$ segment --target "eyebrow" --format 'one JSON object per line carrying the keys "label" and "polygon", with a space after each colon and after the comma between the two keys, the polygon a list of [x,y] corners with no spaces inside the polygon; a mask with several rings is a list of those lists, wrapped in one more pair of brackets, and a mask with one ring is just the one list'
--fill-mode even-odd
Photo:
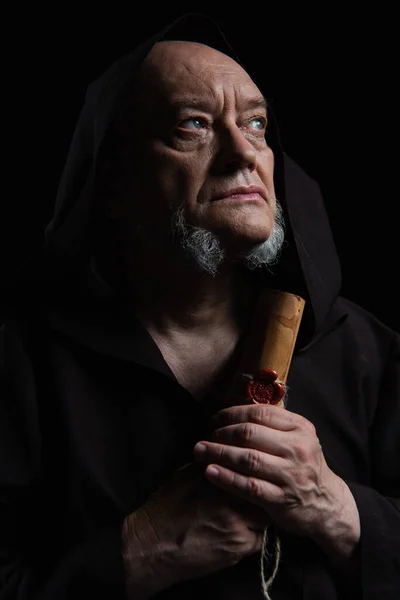
{"label": "eyebrow", "polygon": [[[193,97],[189,96],[184,98],[177,98],[172,101],[172,107],[179,109],[188,108],[195,108],[203,110],[207,112],[212,109],[212,100],[204,99],[200,99],[197,97]],[[263,108],[267,113],[268,106],[268,102],[264,96],[258,96],[253,98],[249,98],[244,104],[246,110],[250,109]]]}
{"label": "eyebrow", "polygon": [[263,108],[266,112],[268,109],[268,102],[266,98],[262,96],[258,97],[249,99],[246,103],[246,105],[250,108]]}

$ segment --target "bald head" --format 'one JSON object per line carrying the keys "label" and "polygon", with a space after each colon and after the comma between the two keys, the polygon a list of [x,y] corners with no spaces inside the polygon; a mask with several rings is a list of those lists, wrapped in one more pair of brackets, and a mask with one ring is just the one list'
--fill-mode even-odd
{"label": "bald head", "polygon": [[238,70],[242,71],[244,75],[248,75],[237,62],[227,55],[209,46],[197,42],[181,41],[162,41],[155,44],[147,56],[143,64],[146,68],[158,70],[160,72],[165,72],[172,64],[176,65],[191,64],[196,67],[204,65],[215,65],[215,67],[224,69],[228,73],[232,73]]}

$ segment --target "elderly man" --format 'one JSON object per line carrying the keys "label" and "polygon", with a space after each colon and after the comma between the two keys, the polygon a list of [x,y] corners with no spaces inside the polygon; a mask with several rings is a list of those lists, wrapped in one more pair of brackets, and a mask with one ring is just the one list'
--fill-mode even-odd
{"label": "elderly man", "polygon": [[[399,337],[361,309],[339,296],[340,271],[318,188],[281,150],[275,122],[262,92],[212,24],[194,16],[179,22],[118,62],[90,88],[60,185],[54,218],[47,229],[45,250],[30,278],[43,284],[31,299],[8,305],[8,318],[2,330],[3,357],[1,486],[4,511],[1,541],[4,560],[0,598],[167,598],[263,598],[259,565],[265,527],[279,532],[282,554],[270,593],[274,600],[294,598],[395,598],[400,590],[399,434]],[[230,400],[231,383],[237,371],[260,290],[270,287],[297,293],[306,299],[306,308],[290,372],[287,408]]]}

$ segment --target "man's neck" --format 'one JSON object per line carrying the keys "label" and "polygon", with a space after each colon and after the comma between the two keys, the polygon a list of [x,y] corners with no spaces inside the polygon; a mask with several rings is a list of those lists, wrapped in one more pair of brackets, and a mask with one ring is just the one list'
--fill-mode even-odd
{"label": "man's neck", "polygon": [[[247,323],[253,292],[245,282],[243,274],[233,269],[228,270],[215,277],[204,274],[194,268],[175,266],[171,269],[165,268],[156,273],[150,278],[136,274],[134,278],[136,282],[133,291],[136,312],[145,325],[168,337],[169,335],[194,333],[200,336],[223,330],[236,331],[239,335]],[[140,287],[136,284],[140,281]]]}

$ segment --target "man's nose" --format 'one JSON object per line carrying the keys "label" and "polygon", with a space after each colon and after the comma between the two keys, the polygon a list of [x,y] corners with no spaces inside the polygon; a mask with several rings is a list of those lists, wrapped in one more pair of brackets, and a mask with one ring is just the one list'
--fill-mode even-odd
{"label": "man's nose", "polygon": [[213,166],[220,172],[232,172],[246,168],[250,171],[254,171],[257,164],[257,153],[254,147],[246,137],[238,126],[234,124],[219,132],[219,141],[217,155]]}

